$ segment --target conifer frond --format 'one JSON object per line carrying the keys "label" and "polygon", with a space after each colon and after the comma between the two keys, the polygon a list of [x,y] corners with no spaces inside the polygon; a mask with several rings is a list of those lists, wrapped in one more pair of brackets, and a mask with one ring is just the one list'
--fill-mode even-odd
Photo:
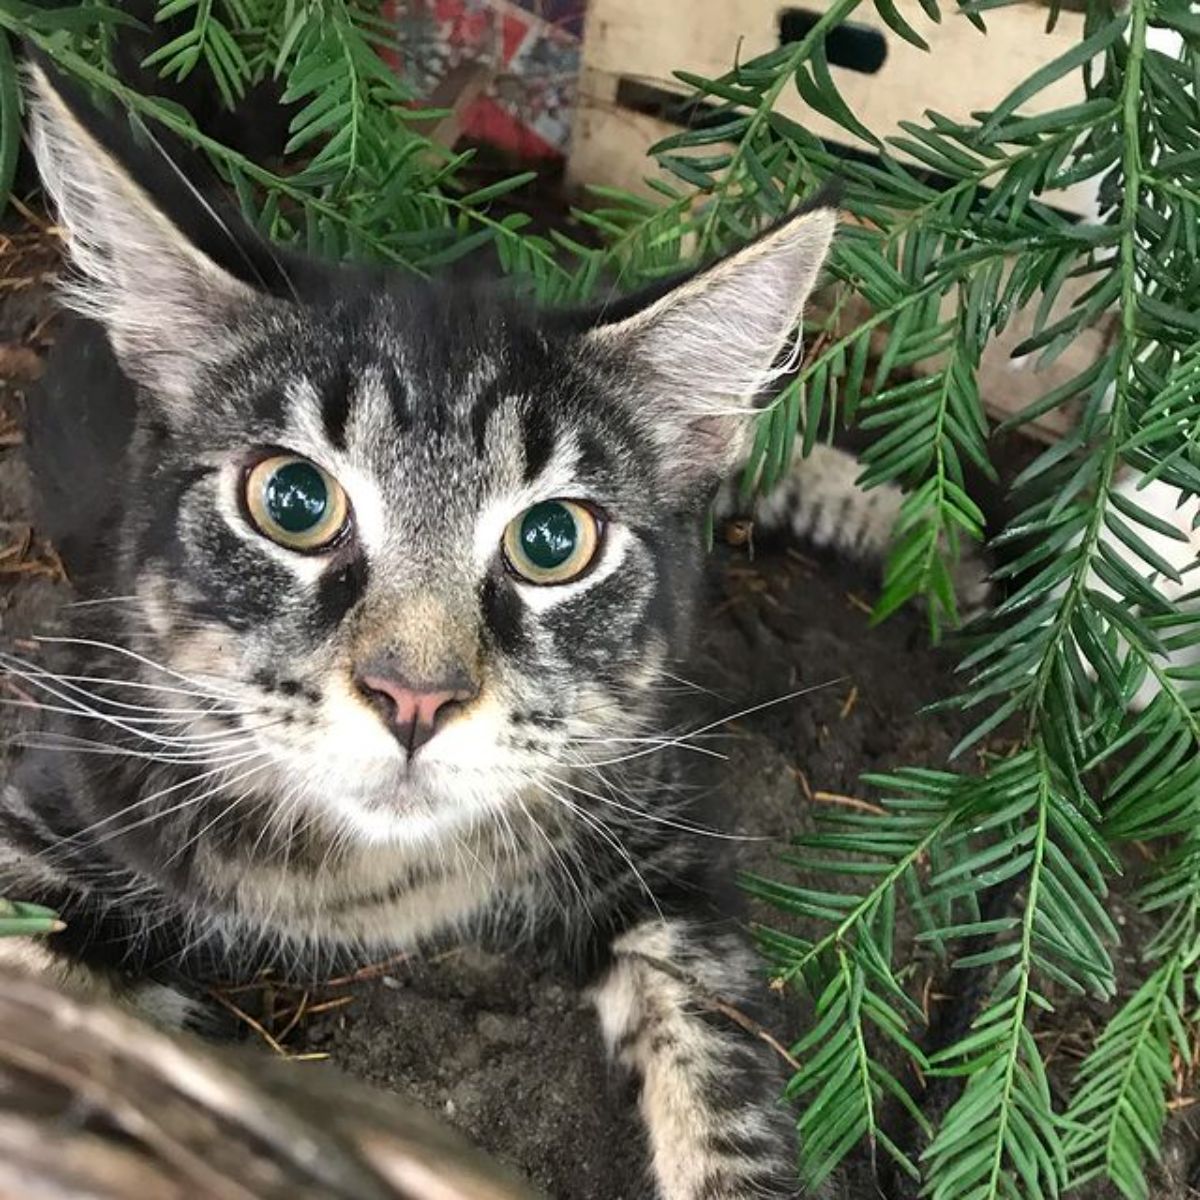
{"label": "conifer frond", "polygon": [[852,1147],[865,1139],[873,1158],[882,1151],[912,1177],[920,1177],[909,1155],[890,1138],[883,1127],[881,1118],[885,1102],[899,1098],[920,1123],[923,1119],[892,1072],[880,1060],[870,1044],[883,1037],[904,1049],[923,1065],[925,1057],[905,1032],[913,1017],[906,995],[897,994],[885,970],[882,975],[867,954],[861,962],[853,951],[841,947],[834,952],[834,974],[817,1001],[814,1027],[791,1052],[805,1064],[788,1085],[786,1095],[798,1104],[802,1182],[816,1191]]}
{"label": "conifer frond", "polygon": [[40,905],[0,898],[0,937],[26,937],[52,933],[64,927],[52,910]]}
{"label": "conifer frond", "polygon": [[184,80],[202,62],[206,65],[213,81],[226,105],[231,108],[243,97],[251,75],[251,68],[236,34],[245,34],[249,27],[248,13],[242,4],[217,5],[215,0],[159,0],[155,20],[161,22],[184,16],[192,17],[192,22],[188,28],[153,51],[144,61],[144,66],[157,68],[162,77]]}
{"label": "conifer frond", "polygon": [[[745,885],[810,931],[759,931],[780,980],[809,992],[818,1011],[813,1031],[794,1048],[804,1177],[818,1182],[859,1142],[920,1178],[938,1200],[1053,1197],[1104,1176],[1133,1198],[1163,1128],[1173,1055],[1189,1048],[1184,1016],[1196,975],[1200,873],[1200,617],[1200,570],[1179,576],[1161,541],[1188,536],[1121,478],[1128,469],[1190,497],[1200,491],[1200,162],[1199,24],[1188,0],[1087,0],[1080,38],[988,111],[960,121],[935,112],[907,114],[897,133],[867,129],[836,89],[827,37],[866,0],[833,0],[804,38],[709,79],[681,72],[698,120],[661,141],[653,153],[672,178],[640,196],[602,188],[577,216],[590,238],[532,234],[522,214],[497,215],[491,205],[529,176],[473,190],[457,157],[424,137],[405,89],[375,54],[396,36],[378,5],[361,0],[162,0],[158,11],[189,27],[150,64],[174,76],[206,70],[228,104],[255,82],[278,77],[298,106],[283,164],[261,165],[199,133],[184,113],[113,78],[107,54],[122,12],[94,2],[49,9],[0,0],[0,196],[11,182],[20,126],[10,35],[30,38],[65,69],[147,121],[159,121],[207,154],[264,233],[332,254],[375,258],[425,273],[481,247],[546,302],[574,300],[660,278],[743,241],[836,174],[851,215],[830,262],[831,305],[809,334],[807,358],[764,411],[744,487],[772,487],[790,462],[794,438],[808,448],[846,422],[868,430],[864,483],[898,483],[907,493],[877,613],[924,595],[935,633],[957,622],[950,576],[960,547],[985,533],[966,468],[988,471],[989,421],[977,379],[982,356],[1018,310],[1033,308],[1033,329],[1018,352],[1051,363],[1101,317],[1114,325],[1103,352],[1005,423],[1014,428],[1070,404],[1076,422],[1014,481],[1014,518],[994,542],[1005,599],[969,632],[956,700],[976,721],[957,751],[981,750],[979,774],[906,767],[870,782],[883,794],[879,813],[836,812],[784,859],[805,881],[748,879]],[[920,941],[951,968],[982,975],[983,1006],[965,1037],[926,1060],[895,918],[903,905],[918,919]],[[1110,955],[1118,937],[1105,903],[1123,844],[1135,839],[1156,849],[1139,903],[1162,922],[1144,985],[1118,999]],[[1116,1003],[1116,1012],[1073,1082],[1066,1105],[1053,1103],[1035,1032],[1049,1009],[1067,992]],[[928,1072],[967,1080],[921,1156],[888,1140],[885,1108],[913,1109],[893,1064],[906,1058]],[[878,149],[873,159],[845,159],[779,110],[792,88],[813,109]],[[1055,208],[1056,189],[1088,181],[1098,185],[1099,219],[1078,221]],[[994,2],[951,5],[921,0],[925,16],[985,23]],[[923,46],[922,21],[881,0],[874,9],[897,36]],[[1071,74],[1084,79],[1083,99],[1053,108],[1044,91]],[[998,912],[978,902],[987,887],[1012,900]],[[1150,38],[1154,29],[1178,34],[1178,50]],[[844,318],[854,302],[867,314],[851,327]]]}
{"label": "conifer frond", "polygon": [[1111,1019],[1073,1081],[1073,1100],[1064,1117],[1069,1131],[1064,1143],[1072,1185],[1082,1187],[1101,1176],[1110,1179],[1129,1200],[1145,1200],[1149,1193],[1146,1177],[1146,1161],[1157,1158],[1167,1111],[1167,1100],[1174,1087],[1174,1055],[1191,1056],[1192,1039],[1180,1016],[1186,1005],[1187,974],[1194,966],[1199,948],[1194,944],[1167,957]]}
{"label": "conifer frond", "polygon": [[758,930],[761,946],[776,966],[779,985],[801,977],[816,997],[815,1026],[791,1051],[803,1066],[788,1087],[788,1095],[801,1103],[799,1127],[802,1177],[815,1189],[854,1145],[865,1137],[873,1157],[882,1151],[914,1178],[918,1172],[907,1151],[893,1143],[880,1123],[885,1103],[901,1103],[922,1125],[922,1118],[893,1072],[881,1061],[876,1048],[886,1040],[905,1057],[924,1066],[924,1055],[909,1032],[922,1013],[895,979],[893,952],[897,888],[906,884],[918,889],[917,868],[958,817],[959,778],[944,772],[913,770],[873,781],[895,792],[882,802],[881,815],[840,811],[826,816],[818,833],[795,840],[795,850],[784,857],[790,865],[823,878],[864,881],[861,890],[818,889],[781,883],[753,875],[743,878],[745,889],[785,911],[829,926],[825,935],[809,941],[771,928]]}
{"label": "conifer frond", "polygon": [[1106,998],[1116,991],[1108,947],[1118,936],[1101,903],[1107,859],[1085,814],[1079,813],[1043,750],[1035,749],[995,766],[977,785],[964,784],[969,800],[969,822],[951,837],[970,844],[958,863],[929,880],[929,897],[947,906],[978,889],[1020,880],[1019,918],[983,923],[967,921],[941,931],[943,939],[969,938],[987,949],[953,959],[956,969],[986,969],[994,974],[982,1011],[963,1038],[931,1059],[933,1072],[967,1077],[966,1089],[944,1118],[924,1158],[928,1193],[940,1200],[988,1200],[1007,1196],[1054,1197],[1066,1186],[1067,1171],[1061,1124],[1052,1104],[1040,1050],[1031,1033],[1038,1012],[1050,1010],[1045,984]]}
{"label": "conifer frond", "polygon": [[1164,924],[1143,955],[1155,967],[1146,980],[1115,1012],[1076,1074],[1065,1119],[1068,1129],[1066,1150],[1072,1184],[1081,1188],[1100,1176],[1110,1179],[1128,1200],[1147,1200],[1146,1164],[1157,1158],[1170,1099],[1176,1087],[1176,1063],[1192,1063],[1195,1054],[1194,997],[1200,963],[1200,841],[1194,825],[1141,895],[1145,910],[1165,914]]}

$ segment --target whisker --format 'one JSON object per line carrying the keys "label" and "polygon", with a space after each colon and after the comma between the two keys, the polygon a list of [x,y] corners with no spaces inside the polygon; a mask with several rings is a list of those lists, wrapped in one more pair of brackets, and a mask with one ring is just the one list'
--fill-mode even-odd
{"label": "whisker", "polygon": [[[195,686],[199,686],[199,681],[153,660],[144,655],[125,647],[95,639],[63,636],[36,635],[34,641],[43,643],[52,644],[74,645],[109,651],[126,656],[152,669]],[[228,698],[237,699],[231,692]]]}
{"label": "whisker", "polygon": [[[80,716],[90,716],[112,723],[117,721],[138,726],[138,732],[143,736],[149,736],[141,726],[185,727],[195,722],[184,718],[191,716],[215,716],[211,710],[165,710],[142,709],[137,706],[130,706],[136,711],[156,711],[160,712],[175,711],[182,715],[175,718],[163,717],[142,717],[107,714],[67,697],[73,707],[47,705],[36,701],[3,701],[12,705]],[[43,682],[10,672],[33,686],[45,686]],[[197,740],[224,735],[215,734],[195,735]],[[52,694],[64,698],[50,688],[46,688]]]}
{"label": "whisker", "polygon": [[[558,846],[554,843],[547,832],[530,812],[523,801],[518,800],[518,804],[523,815],[541,837],[558,865],[562,875],[578,899],[581,911],[591,914],[591,910],[586,900],[580,885]],[[561,905],[562,910],[566,912],[565,905]]]}
{"label": "whisker", "polygon": [[611,797],[606,797],[556,776],[547,776],[556,783],[582,795],[613,807],[620,811],[657,824],[661,824],[689,834],[708,837],[718,840],[737,842],[767,842],[774,839],[766,836],[734,834],[681,820],[672,819],[661,814],[622,803]]}
{"label": "whisker", "polygon": [[707,733],[731,722],[837,684],[845,681],[845,676],[810,686],[745,708],[734,713],[708,723],[689,733],[666,739],[660,744],[607,760],[591,763],[596,768],[613,765],[643,757],[671,747],[684,745],[698,735]]}
{"label": "whisker", "polygon": [[724,703],[729,703],[729,698],[710,688],[665,670],[659,670],[662,676],[681,685],[688,690],[707,695]]}
{"label": "whisker", "polygon": [[215,817],[194,834],[185,840],[165,861],[164,866],[169,866],[176,861],[192,847],[198,845],[204,837],[208,833],[227,817],[245,800],[253,795],[253,788],[247,788],[238,794],[227,807],[220,809]]}
{"label": "whisker", "polygon": [[[45,751],[138,759],[165,765],[212,765],[223,761],[222,755],[215,755],[210,750],[199,750],[189,753],[179,751],[171,754],[134,749],[109,742],[101,742],[69,734],[32,731],[27,734],[18,734],[6,740],[4,744]],[[254,745],[255,740],[252,736],[224,743],[219,749],[233,752],[232,757],[239,753],[238,747]]]}
{"label": "whisker", "polygon": [[[715,737],[724,735],[713,734],[703,735],[698,732],[694,734],[683,734],[678,738],[647,736],[638,736],[570,735],[572,744],[587,745],[644,745],[656,749],[662,749],[672,746],[677,746],[688,751],[723,761],[727,761],[727,755],[707,747],[690,744],[693,738],[701,736]],[[618,762],[623,760],[617,759],[611,761]]]}
{"label": "whisker", "polygon": [[148,740],[163,741],[157,735],[134,728],[132,723],[144,720],[139,718],[123,718],[111,713],[104,713],[92,703],[86,703],[70,693],[77,693],[93,702],[95,698],[89,692],[73,685],[66,685],[66,690],[46,681],[55,677],[35,667],[30,671],[21,659],[0,653],[0,663],[10,675],[41,689],[65,704],[72,706],[71,710],[81,715],[89,715]]}
{"label": "whisker", "polygon": [[656,897],[625,846],[599,816],[589,813],[581,806],[547,786],[540,780],[535,780],[535,784],[548,795],[564,806],[586,825],[601,836],[606,842],[624,861],[661,918],[663,914]]}
{"label": "whisker", "polygon": [[[267,757],[260,751],[254,751],[234,758],[198,775],[191,775],[98,820],[63,839],[61,845],[68,845],[72,842],[82,839],[89,839],[89,847],[98,843],[90,840],[93,833],[104,826],[122,818],[135,810],[191,785],[197,784],[253,759]],[[268,760],[260,765],[269,765]]]}
{"label": "whisker", "polygon": [[[256,774],[271,765],[270,760],[262,762],[231,779],[222,781],[196,795],[189,796],[180,803],[141,818],[129,825],[124,825],[109,831],[99,838],[93,838],[89,832],[88,848],[97,847],[137,829],[145,827],[190,807]],[[113,816],[120,817],[152,800],[157,799],[176,788],[172,787],[139,802]],[[184,781],[192,784],[204,778],[204,774],[197,779]],[[108,818],[102,823],[106,823],[113,818]],[[222,772],[229,767],[221,767]]]}
{"label": "whisker", "polygon": [[[248,270],[252,272],[265,292],[273,291],[269,280],[265,280],[258,264],[207,197],[200,191],[139,115],[132,114],[131,118],[135,123],[140,133],[149,140],[163,161],[204,212],[211,225],[225,238],[231,251],[237,254]],[[261,246],[297,304],[301,303],[300,295],[283,260],[274,254],[268,243],[264,241]]]}
{"label": "whisker", "polygon": [[92,607],[109,604],[141,601],[139,596],[131,594],[105,597],[100,597],[76,600],[62,606],[67,609],[71,609]]}
{"label": "whisker", "polygon": [[[76,686],[83,684],[94,684],[109,687],[154,692],[212,701],[216,704],[226,704],[225,698],[204,690],[147,683],[143,681],[106,676],[62,674],[41,668],[18,657],[0,652],[0,666],[6,660],[20,664],[32,673],[42,677],[73,685],[73,690],[79,690],[99,701],[118,707],[125,707],[149,712],[172,713],[207,712],[216,710],[211,707],[207,709],[182,709],[168,706],[137,705]],[[242,714],[252,710],[227,708],[220,710],[232,714]]]}
{"label": "whisker", "polygon": [[[10,675],[42,690],[71,707],[65,709],[28,700],[1,702],[20,707],[39,707],[52,712],[89,717],[115,726],[144,739],[164,744],[196,746],[208,743],[219,743],[230,736],[228,731],[162,737],[140,727],[153,725],[186,728],[195,722],[183,719],[193,713],[203,717],[216,715],[241,716],[258,715],[254,709],[219,709],[215,706],[198,709],[183,709],[133,705],[111,700],[69,682],[59,686],[63,678],[15,656],[0,652],[0,665]],[[170,713],[172,717],[134,717],[106,712],[96,705],[114,705],[134,711]],[[242,731],[265,727],[240,725]]]}
{"label": "whisker", "polygon": [[[80,707],[69,707],[26,700],[17,700],[0,697],[0,706],[4,706],[95,720],[102,724],[114,727],[173,753],[165,757],[177,756],[183,761],[207,761],[218,752],[253,741],[253,734],[285,723],[285,717],[252,725],[242,725],[236,731],[182,736],[160,736],[149,731],[132,727],[124,721]],[[117,744],[113,744],[114,749],[124,749]]]}

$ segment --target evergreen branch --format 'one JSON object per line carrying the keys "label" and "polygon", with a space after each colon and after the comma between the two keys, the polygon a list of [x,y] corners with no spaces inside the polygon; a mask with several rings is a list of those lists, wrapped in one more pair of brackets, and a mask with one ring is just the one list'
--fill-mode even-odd
{"label": "evergreen branch", "polygon": [[1051,637],[1044,650],[1026,709],[1031,730],[1041,716],[1050,679],[1085,593],[1107,512],[1107,498],[1114,482],[1125,425],[1133,360],[1137,343],[1137,284],[1136,243],[1138,208],[1141,191],[1141,157],[1138,128],[1142,62],[1145,50],[1147,0],[1130,0],[1129,60],[1121,91],[1123,143],[1121,163],[1122,201],[1120,216],[1119,256],[1121,264],[1119,310],[1121,335],[1118,346],[1112,409],[1108,419],[1096,484],[1099,500],[1094,504],[1065,594],[1059,603]]}
{"label": "evergreen branch", "polygon": [[[1012,1100],[1030,996],[1030,987],[1033,964],[1033,941],[1034,921],[1037,915],[1046,843],[1048,797],[1043,774],[1037,809],[1033,858],[1027,879],[1027,892],[1021,929],[1020,956],[1017,963],[1017,992],[1008,1021],[1012,1031],[1006,1048],[1002,1050],[1003,1088],[995,1106],[997,1125],[990,1169],[984,1195],[988,1197],[998,1196],[1001,1172],[1005,1165],[1005,1155],[1013,1109]],[[949,1141],[954,1129],[953,1111],[944,1124],[942,1142]],[[937,1160],[939,1147],[937,1139],[929,1151],[931,1159]],[[934,1171],[933,1180],[936,1189],[937,1175]],[[963,1102],[971,1098],[964,1094]]]}
{"label": "evergreen branch", "polygon": [[875,1088],[870,1075],[872,1057],[867,1049],[863,1026],[864,979],[843,951],[838,951],[836,972],[817,1006],[817,1027],[791,1050],[794,1057],[807,1060],[788,1086],[789,1097],[806,1102],[798,1127],[801,1151],[801,1177],[808,1188],[818,1189],[845,1152],[844,1142],[852,1145],[866,1136],[873,1149],[876,1143]]}
{"label": "evergreen branch", "polygon": [[[573,214],[576,218],[599,228],[607,236],[600,248],[580,257],[584,258],[584,267],[599,281],[612,272],[610,286],[615,290],[621,290],[643,282],[648,278],[661,275],[665,268],[684,266],[677,253],[668,265],[654,252],[660,248],[663,231],[669,231],[677,245],[682,246],[685,218],[694,202],[694,197],[687,193],[676,196],[663,205],[611,189],[596,188],[592,192],[599,197],[622,202],[625,206],[620,223],[614,226],[594,211],[576,209]],[[694,253],[687,256],[689,262],[695,259]]]}
{"label": "evergreen branch", "polygon": [[[935,1200],[995,1200],[1013,1195],[1010,1180],[1019,1176],[1028,1200],[1057,1195],[1065,1180],[1065,1162],[1058,1122],[1051,1106],[1040,1055],[1027,1027],[1033,1009],[1048,1007],[1033,986],[1034,970],[1047,964],[1038,946],[1045,934],[1047,892],[1052,880],[1050,864],[1052,795],[1051,768],[1043,750],[1038,750],[999,772],[1003,795],[1026,793],[1029,847],[1019,853],[1019,861],[1026,864],[1024,909],[1013,954],[991,952],[989,962],[1011,962],[994,989],[989,1004],[965,1037],[930,1060],[934,1073],[968,1076],[967,1087],[945,1117],[924,1156],[928,1194]],[[969,867],[952,873],[952,882],[968,872],[978,878]]]}
{"label": "evergreen branch", "polygon": [[243,95],[250,69],[238,43],[229,29],[213,12],[213,0],[159,0],[155,21],[161,22],[193,8],[197,14],[191,27],[150,54],[142,63],[143,67],[156,66],[164,77],[172,75],[179,81],[186,79],[201,60],[205,62],[226,106],[231,109]]}
{"label": "evergreen branch", "polygon": [[1080,1187],[1101,1176],[1111,1180],[1129,1200],[1146,1200],[1149,1194],[1144,1171],[1146,1158],[1158,1146],[1167,1114],[1166,1098],[1173,1083],[1172,1054],[1190,1055],[1191,1046],[1176,1016],[1184,1004],[1184,979],[1189,959],[1177,954],[1161,964],[1110,1021],[1075,1077],[1072,1102],[1064,1117],[1071,1131],[1065,1145],[1072,1186]]}
{"label": "evergreen branch", "polygon": [[420,273],[416,263],[387,242],[362,230],[348,213],[333,202],[324,201],[285,178],[261,167],[249,159],[196,129],[192,124],[180,117],[175,109],[144,96],[88,62],[55,37],[23,30],[0,9],[0,25],[16,32],[23,32],[56,63],[77,77],[118,100],[130,111],[149,118],[251,180],[293,201],[315,216],[354,232],[377,257]]}
{"label": "evergreen branch", "polygon": [[[906,496],[894,533],[895,546],[886,565],[882,592],[872,619],[878,622],[918,595],[931,597],[928,616],[936,639],[941,613],[952,626],[958,623],[954,590],[946,560],[957,558],[957,539],[962,532],[979,543],[983,540],[984,515],[963,491],[955,444],[961,440],[966,451],[986,463],[982,431],[976,418],[981,406],[973,381],[977,355],[972,355],[960,316],[955,337],[937,374],[929,379],[928,401],[900,424],[896,434],[904,433],[894,452],[915,460],[914,450],[932,457],[933,464],[922,484]],[[877,443],[866,453],[863,487],[898,474],[894,463],[880,460],[879,447],[887,443]],[[894,405],[884,409],[885,422],[895,427],[900,413],[906,413],[911,400],[898,412]],[[949,434],[952,407],[967,411]],[[878,395],[865,408],[879,404]],[[910,470],[922,470],[918,460]],[[961,393],[955,405],[954,390]],[[860,423],[868,428],[869,417]]]}
{"label": "evergreen branch", "polygon": [[53,911],[40,905],[22,902],[11,901],[0,898],[0,938],[12,936],[17,937],[39,936],[61,931],[65,926]]}
{"label": "evergreen branch", "polygon": [[1008,174],[1041,156],[1054,157],[1062,148],[1074,146],[1082,135],[1108,114],[1093,111],[1077,120],[1064,124],[1038,140],[997,158],[982,158],[956,180],[927,199],[913,206],[898,220],[891,223],[885,232],[885,244],[891,247],[913,231],[925,228],[964,197],[970,197],[996,175]]}
{"label": "evergreen branch", "polygon": [[[762,95],[739,140],[703,221],[698,237],[697,256],[702,259],[713,251],[723,202],[734,180],[738,178],[748,150],[759,133],[764,130],[785,87],[795,76],[801,65],[808,60],[830,31],[842,23],[858,6],[861,0],[836,0],[775,69],[775,76]],[[738,74],[736,69],[724,78],[730,82],[737,82]]]}
{"label": "evergreen branch", "polygon": [[[815,941],[802,947],[791,941],[786,967],[776,976],[782,984],[796,980],[831,952],[841,951],[866,929],[884,901],[959,819],[958,794],[959,776],[943,772],[901,770],[892,776],[870,776],[867,781],[879,786],[897,789],[898,794],[882,801],[886,817],[868,817],[862,821],[842,816],[835,821],[832,832],[796,840],[798,846],[824,855],[845,849],[848,837],[861,853],[872,853],[884,860],[884,868],[872,885],[858,896],[835,892],[812,896],[754,874],[744,876],[742,882],[747,891],[775,904],[808,915],[833,915],[832,928]],[[815,863],[836,876],[842,864],[836,860],[817,859]]]}

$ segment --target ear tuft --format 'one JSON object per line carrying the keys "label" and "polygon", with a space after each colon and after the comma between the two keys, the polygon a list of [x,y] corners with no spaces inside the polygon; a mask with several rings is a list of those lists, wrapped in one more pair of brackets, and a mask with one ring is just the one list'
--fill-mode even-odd
{"label": "ear tuft", "polygon": [[104,325],[123,369],[166,401],[188,398],[198,370],[222,356],[222,335],[256,295],[250,287],[224,270],[193,244],[89,128],[70,101],[39,64],[27,68],[27,93],[32,147],[40,173],[64,229],[69,257],[76,274],[61,286],[65,304]]}
{"label": "ear tuft", "polygon": [[638,382],[646,418],[676,460],[685,480],[714,481],[737,462],[750,423],[746,418],[759,394],[782,374],[794,368],[800,349],[798,336],[793,354],[782,354],[827,256],[837,223],[837,209],[822,203],[785,220],[751,243],[681,283],[632,316],[594,329],[589,336],[595,345],[628,360]]}

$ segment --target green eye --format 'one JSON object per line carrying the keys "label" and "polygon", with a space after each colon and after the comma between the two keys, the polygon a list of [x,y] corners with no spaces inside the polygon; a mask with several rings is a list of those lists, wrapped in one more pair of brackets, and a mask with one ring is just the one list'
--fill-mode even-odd
{"label": "green eye", "polygon": [[321,549],[334,540],[344,527],[348,514],[348,501],[344,491],[334,479],[314,463],[294,455],[275,455],[257,464],[246,477],[245,498],[250,515],[260,532],[280,545],[300,551]]}
{"label": "green eye", "polygon": [[528,582],[544,585],[565,583],[579,576],[594,559],[599,545],[600,529],[596,516],[582,505],[566,500],[551,500],[532,506],[508,525],[503,539],[506,562],[514,573]]}

